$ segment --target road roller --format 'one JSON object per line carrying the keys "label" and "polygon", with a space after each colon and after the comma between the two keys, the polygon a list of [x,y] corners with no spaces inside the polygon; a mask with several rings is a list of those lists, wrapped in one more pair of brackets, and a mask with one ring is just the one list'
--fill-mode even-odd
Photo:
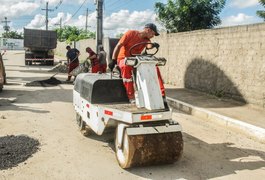
{"label": "road roller", "polygon": [[82,73],[77,76],[74,83],[73,94],[73,105],[76,112],[76,120],[79,128],[82,133],[87,136],[92,132],[98,135],[102,135],[107,128],[112,127],[116,128],[114,140],[115,144],[116,157],[120,167],[125,169],[130,167],[170,164],[180,160],[183,150],[182,126],[177,122],[172,120],[172,111],[168,106],[165,97],[162,97],[157,74],[156,66],[164,66],[167,59],[155,57],[155,54],[158,52],[159,46],[151,53],[146,50],[140,54],[132,54],[132,50],[143,43],[133,45],[130,51],[131,56],[125,59],[125,64],[134,67],[133,78],[135,93],[135,103],[129,102],[123,82],[119,75],[114,75],[110,73],[94,74],[96,73]]}

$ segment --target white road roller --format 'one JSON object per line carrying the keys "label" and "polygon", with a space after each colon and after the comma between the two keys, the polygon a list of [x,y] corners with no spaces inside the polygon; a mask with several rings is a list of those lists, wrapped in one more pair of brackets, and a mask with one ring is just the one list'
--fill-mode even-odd
{"label": "white road roller", "polygon": [[83,73],[78,75],[75,82],[73,93],[73,103],[76,113],[76,117],[80,130],[85,134],[89,131],[94,131],[97,135],[102,135],[108,126],[116,126],[115,143],[115,147],[117,160],[122,168],[128,168],[138,166],[156,165],[174,163],[181,157],[183,149],[183,142],[180,124],[172,120],[172,112],[168,107],[166,101],[163,101],[159,85],[158,77],[156,71],[156,66],[163,66],[167,61],[163,58],[158,58],[154,56],[157,53],[158,47],[154,53],[150,54],[146,51],[142,54],[131,54],[131,50],[141,44],[141,43],[133,46],[130,51],[131,57],[126,58],[125,64],[135,67],[134,79],[136,104],[129,103],[123,83],[122,79],[115,77],[108,73],[102,74]]}

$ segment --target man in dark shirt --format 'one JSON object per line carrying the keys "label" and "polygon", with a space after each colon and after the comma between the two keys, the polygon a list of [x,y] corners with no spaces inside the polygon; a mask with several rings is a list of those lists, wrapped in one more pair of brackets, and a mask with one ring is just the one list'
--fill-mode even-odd
{"label": "man in dark shirt", "polygon": [[79,66],[79,61],[78,57],[80,54],[79,50],[78,50],[75,48],[71,48],[70,46],[66,46],[67,52],[66,54],[68,66],[68,77],[66,81],[70,81],[71,79],[71,74],[70,74],[72,70]]}

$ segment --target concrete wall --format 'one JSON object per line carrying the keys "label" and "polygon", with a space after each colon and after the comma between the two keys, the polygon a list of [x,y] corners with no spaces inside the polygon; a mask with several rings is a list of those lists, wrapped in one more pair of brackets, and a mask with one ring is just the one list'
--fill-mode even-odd
{"label": "concrete wall", "polygon": [[0,38],[0,49],[5,50],[24,50],[24,40],[22,39],[16,39],[4,38]]}
{"label": "concrete wall", "polygon": [[[155,37],[153,41],[160,43],[160,50],[156,56],[159,57],[165,57],[168,61],[165,67],[160,68],[162,72],[165,83],[173,84],[181,88],[188,88],[197,90],[223,97],[223,96],[230,97],[243,102],[253,104],[265,108],[265,23],[252,25],[240,26],[208,30],[202,30],[189,32],[168,34],[162,34],[158,37]],[[94,50],[96,44],[95,40],[86,40],[80,42],[79,46],[83,59],[85,52],[85,46],[91,46]],[[57,51],[66,53],[65,47],[67,45],[63,43],[63,47],[58,43]]]}
{"label": "concrete wall", "polygon": [[81,63],[82,62],[87,58],[88,54],[85,50],[87,46],[88,47],[89,47],[96,52],[96,41],[93,39],[87,39],[85,40],[81,40],[75,43],[73,42],[72,44],[68,44],[65,42],[59,42],[57,43],[57,47],[55,53],[57,55],[61,56],[62,58],[62,60],[66,60],[66,46],[69,45],[73,48],[75,47],[76,48],[80,51],[80,55],[79,59]]}
{"label": "concrete wall", "polygon": [[219,96],[227,96],[248,103],[257,105],[265,108],[265,23],[250,25],[207,30],[202,30],[190,32],[170,34],[163,34],[153,40],[159,43],[161,48],[157,56],[164,56],[168,61],[167,65],[161,69],[165,82],[175,85],[179,87],[194,89],[198,90]]}

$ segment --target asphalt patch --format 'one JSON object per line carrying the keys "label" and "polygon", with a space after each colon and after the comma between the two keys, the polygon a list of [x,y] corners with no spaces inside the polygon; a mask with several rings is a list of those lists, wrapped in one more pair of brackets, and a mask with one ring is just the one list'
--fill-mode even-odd
{"label": "asphalt patch", "polygon": [[35,153],[39,150],[39,145],[40,145],[39,141],[30,137],[23,135],[16,136],[12,135],[8,136],[0,137],[0,170],[2,170],[14,167],[21,163],[25,161]]}
{"label": "asphalt patch", "polygon": [[25,86],[37,86],[48,87],[55,86],[63,83],[62,82],[62,81],[59,80],[54,77],[51,77],[51,78],[44,80],[33,81],[25,84]]}

